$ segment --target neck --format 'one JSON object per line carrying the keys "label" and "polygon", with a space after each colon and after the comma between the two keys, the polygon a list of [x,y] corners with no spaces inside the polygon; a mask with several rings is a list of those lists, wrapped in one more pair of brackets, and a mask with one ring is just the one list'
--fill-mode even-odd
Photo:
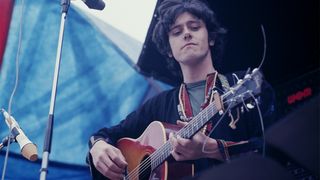
{"label": "neck", "polygon": [[197,82],[203,80],[205,80],[208,74],[216,71],[212,63],[211,58],[209,55],[207,58],[201,61],[198,61],[198,63],[190,65],[186,65],[180,64],[183,76],[184,82],[185,83],[192,83]]}

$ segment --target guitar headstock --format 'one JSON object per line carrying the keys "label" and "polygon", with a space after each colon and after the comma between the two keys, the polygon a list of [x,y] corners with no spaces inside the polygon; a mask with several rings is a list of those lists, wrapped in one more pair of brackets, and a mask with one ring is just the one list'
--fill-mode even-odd
{"label": "guitar headstock", "polygon": [[261,90],[262,80],[263,82],[263,76],[259,69],[255,69],[250,73],[246,74],[244,78],[239,80],[234,86],[230,87],[229,91],[222,95],[222,99],[224,103],[230,104],[231,103],[235,105],[240,103],[249,98],[256,95],[260,94]]}

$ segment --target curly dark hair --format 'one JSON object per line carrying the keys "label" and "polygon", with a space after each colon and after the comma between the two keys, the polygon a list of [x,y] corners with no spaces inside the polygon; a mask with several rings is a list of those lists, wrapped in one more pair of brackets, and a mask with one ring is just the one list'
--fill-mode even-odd
{"label": "curly dark hair", "polygon": [[208,6],[207,2],[199,0],[165,0],[159,5],[157,13],[158,21],[153,31],[152,40],[155,44],[159,52],[166,57],[169,70],[180,80],[182,80],[182,73],[179,65],[177,61],[172,60],[173,57],[169,57],[168,55],[171,51],[168,34],[171,26],[175,23],[176,18],[184,12],[188,12],[200,19],[204,21],[207,29],[209,38],[208,41],[213,40],[215,41],[215,45],[211,48],[211,52],[214,60],[213,63],[215,67],[219,69],[221,65],[221,58],[223,50],[223,35],[226,34],[226,28],[221,27],[215,16],[215,14]]}

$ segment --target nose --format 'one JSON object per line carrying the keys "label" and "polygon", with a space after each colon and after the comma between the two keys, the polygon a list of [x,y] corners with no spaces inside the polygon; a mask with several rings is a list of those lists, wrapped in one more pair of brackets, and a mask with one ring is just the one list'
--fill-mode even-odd
{"label": "nose", "polygon": [[184,35],[184,40],[190,40],[191,38],[191,34],[188,32],[187,31]]}

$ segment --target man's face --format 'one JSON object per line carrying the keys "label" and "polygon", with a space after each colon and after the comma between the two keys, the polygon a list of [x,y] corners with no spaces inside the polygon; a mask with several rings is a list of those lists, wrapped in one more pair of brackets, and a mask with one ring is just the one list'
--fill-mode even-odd
{"label": "man's face", "polygon": [[204,22],[191,14],[187,12],[185,12],[178,16],[175,22],[171,27],[169,33],[169,41],[172,52],[173,57],[182,65],[192,65],[200,60],[203,60],[209,54],[211,59],[208,41],[208,32]]}

